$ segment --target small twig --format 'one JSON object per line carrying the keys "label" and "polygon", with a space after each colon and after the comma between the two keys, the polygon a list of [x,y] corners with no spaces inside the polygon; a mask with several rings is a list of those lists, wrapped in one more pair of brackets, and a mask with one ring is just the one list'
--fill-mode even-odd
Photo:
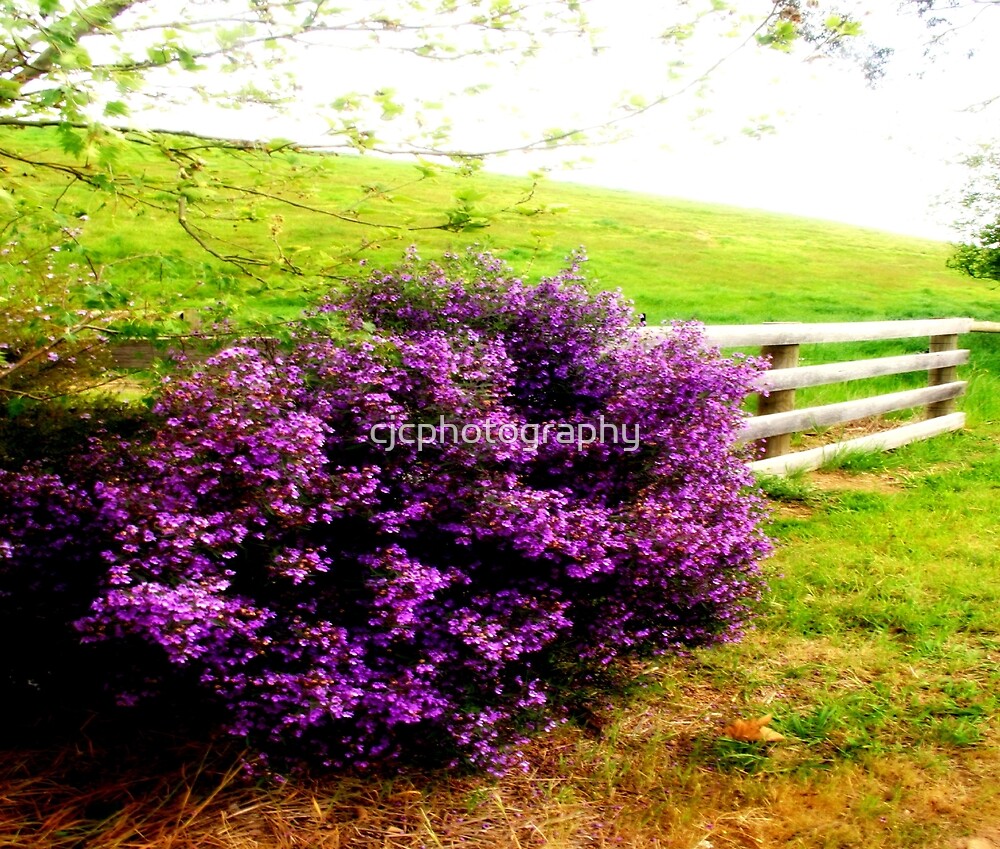
{"label": "small twig", "polygon": [[213,249],[188,221],[186,213],[186,200],[183,195],[178,196],[177,217],[178,222],[184,231],[204,250],[209,254],[222,262],[236,267],[253,279],[265,286],[267,285],[265,280],[251,270],[246,266],[265,266],[266,262],[247,257],[231,256],[226,256]]}
{"label": "small twig", "polygon": [[98,325],[82,324],[77,328],[90,330],[102,334],[112,334],[112,335],[125,333],[125,332]]}
{"label": "small twig", "polygon": [[69,337],[80,329],[80,324],[66,331],[63,335],[58,337],[47,344],[23,356],[16,362],[9,365],[0,372],[0,382],[6,379],[10,376],[36,360],[40,357],[47,354],[52,351]]}
{"label": "small twig", "polygon": [[41,396],[19,390],[4,387],[0,387],[0,394],[7,394],[40,402],[44,402],[60,396]]}
{"label": "small twig", "polygon": [[385,229],[404,230],[408,229],[400,225],[382,224],[366,221],[350,216],[302,203],[277,195],[248,187],[235,186],[230,184],[219,183],[219,187],[232,191],[257,196],[276,201],[289,206],[317,214],[329,216],[349,223]]}
{"label": "small twig", "polygon": [[59,205],[72,186],[76,183],[79,178],[75,176],[68,182],[54,202],[52,206],[53,211],[57,211]]}

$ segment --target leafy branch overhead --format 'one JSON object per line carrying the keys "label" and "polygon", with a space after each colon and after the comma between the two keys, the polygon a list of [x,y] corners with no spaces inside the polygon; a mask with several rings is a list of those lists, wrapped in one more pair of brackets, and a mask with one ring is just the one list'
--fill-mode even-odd
{"label": "leafy branch overhead", "polygon": [[[65,194],[52,203],[37,186],[54,179],[68,192],[84,188],[98,193],[91,203],[124,205],[135,213],[165,213],[211,256],[260,280],[269,272],[324,273],[324,262],[309,270],[289,259],[289,250],[255,232],[232,244],[231,211],[244,222],[267,216],[260,208],[288,205],[377,229],[381,240],[399,231],[435,228],[454,230],[478,226],[514,201],[470,206],[467,199],[457,198],[453,209],[433,211],[420,221],[380,221],[365,214],[374,201],[391,201],[391,190],[363,191],[357,201],[332,207],[313,198],[316,164],[299,144],[228,139],[183,129],[168,133],[150,128],[166,110],[209,100],[212,105],[278,109],[292,100],[297,82],[286,69],[291,51],[320,46],[326,55],[376,48],[430,59],[489,54],[531,55],[544,40],[562,32],[584,32],[585,22],[575,1],[532,6],[447,2],[430,11],[408,0],[374,14],[368,3],[335,10],[320,2],[201,2],[166,7],[144,0],[78,4],[44,0],[3,5],[0,67],[0,162],[6,163],[6,189],[1,198],[4,234],[21,238],[39,229],[51,234],[68,225]],[[360,110],[369,101],[378,105],[378,122],[398,116],[405,108],[391,90],[379,89],[369,96],[347,95],[333,99],[328,148],[375,149],[379,141],[373,126],[361,119]],[[247,160],[256,181],[236,185],[221,165],[234,156]],[[55,134],[39,138],[11,131],[46,129]],[[435,169],[425,162],[420,178],[432,179]],[[428,138],[442,137],[441,127],[427,127]],[[141,163],[125,155],[140,149]]]}
{"label": "leafy branch overhead", "polygon": [[[328,95],[323,149],[445,157],[475,169],[489,154],[581,144],[660,105],[705,79],[727,56],[726,52],[682,85],[602,111],[598,103],[592,120],[556,129],[539,129],[536,138],[482,150],[452,142],[451,120],[440,99],[399,92],[359,73],[343,75],[373,51],[454,66],[462,87],[451,95],[476,97],[485,87],[469,75],[482,73],[482,62],[470,68],[466,60],[520,61],[535,57],[559,39],[590,43],[596,56],[601,50],[599,29],[587,19],[588,4],[574,0],[533,0],[517,4],[502,0],[443,0],[434,4],[402,0],[383,5],[353,2],[333,7],[317,0],[233,0],[164,5],[146,0],[109,0],[89,4],[59,0],[13,0],[0,8],[0,129],[54,128],[59,151],[33,150],[11,131],[0,134],[0,161],[10,166],[12,180],[60,178],[68,186],[93,189],[136,211],[167,211],[187,234],[216,259],[262,280],[270,272],[323,273],[323,264],[306,270],[269,238],[235,239],[225,211],[285,203],[348,219],[369,228],[387,223],[364,213],[376,198],[363,193],[361,201],[335,207],[316,203],[310,191],[315,170],[301,156],[307,148],[291,142],[217,138],[215,133],[191,131],[197,120],[163,128],[164,117],[206,103],[214,107],[244,107],[262,118],[292,105],[303,82],[295,77],[295,58],[312,49],[345,83]],[[798,26],[787,2],[756,3],[744,11],[716,0],[697,10],[680,3],[674,12],[678,22],[659,38],[676,59],[680,41],[669,33],[692,34],[708,16],[743,22],[754,39],[780,47],[790,38],[786,25]],[[500,210],[518,203],[475,204],[459,196],[451,208],[429,212],[423,220],[395,222],[375,242],[400,231],[434,227],[458,231],[483,227]],[[22,234],[29,219],[60,212],[60,204],[44,203],[18,185],[4,198],[6,227]],[[220,176],[220,160],[212,155],[246,157],[262,178],[256,184],[235,186]],[[827,43],[852,34],[846,21],[824,36]],[[123,153],[140,146],[146,162],[138,168]],[[60,219],[46,228],[51,231],[68,223]],[[434,173],[425,163],[423,177]]]}
{"label": "leafy branch overhead", "polygon": [[[4,51],[0,65],[9,119],[23,120],[44,112],[69,122],[95,120],[94,105],[102,108],[106,117],[127,114],[131,105],[115,97],[142,94],[159,102],[169,97],[168,78],[158,72],[169,69],[193,72],[214,71],[236,76],[236,84],[213,85],[210,94],[274,104],[289,96],[281,69],[286,47],[295,43],[342,51],[374,46],[430,58],[514,51],[529,53],[537,50],[542,39],[561,31],[584,26],[575,2],[548,3],[543,11],[498,2],[485,12],[477,2],[449,2],[428,13],[416,2],[401,1],[392,15],[372,12],[370,4],[355,4],[355,8],[331,8],[320,2],[297,0],[278,2],[194,2],[164,7],[146,0],[118,0],[89,5],[45,0],[4,4]],[[445,40],[448,33],[462,37],[462,48]]]}
{"label": "leafy branch overhead", "polygon": [[[657,11],[673,23],[650,29],[647,40],[663,48],[665,78],[603,106],[595,97],[589,116],[557,126],[543,125],[520,143],[504,137],[483,149],[459,141],[450,122],[461,112],[460,99],[484,96],[486,60],[511,64],[540,56],[560,42],[583,45],[583,54],[604,55],[607,34],[591,19],[607,7],[575,0],[395,2],[377,7],[357,1],[332,7],[315,0],[234,0],[162,4],[146,0],[109,0],[89,3],[64,0],[11,0],[0,8],[0,240],[17,242],[20,250],[44,251],[88,215],[144,221],[153,232],[170,227],[198,246],[213,266],[271,288],[282,281],[338,277],[359,252],[428,228],[457,233],[481,230],[504,212],[538,216],[551,211],[526,183],[523,196],[484,196],[471,189],[457,189],[449,202],[414,207],[396,203],[416,182],[437,180],[441,157],[474,171],[490,155],[586,144],[639,125],[643,116],[704,85],[733,54],[754,45],[806,55],[856,54],[872,77],[888,53],[864,41],[862,22],[818,0],[747,0],[741,3],[668,4]],[[321,67],[334,84],[326,90],[324,153],[287,139],[220,138],[200,117],[227,107],[244,107],[256,128],[295,102],[306,81],[295,77],[303,67]],[[391,186],[359,186],[354,196],[323,194],[324,173],[339,151],[418,154],[412,178]],[[365,63],[372,55],[444,70],[445,91],[398,90],[377,79]],[[281,222],[288,210],[357,225],[358,242],[316,245]],[[946,19],[947,2],[908,3],[933,23]],[[323,59],[320,66],[297,63],[308,50]],[[711,48],[684,52],[702,36]],[[75,245],[81,252],[91,243],[86,233]]]}

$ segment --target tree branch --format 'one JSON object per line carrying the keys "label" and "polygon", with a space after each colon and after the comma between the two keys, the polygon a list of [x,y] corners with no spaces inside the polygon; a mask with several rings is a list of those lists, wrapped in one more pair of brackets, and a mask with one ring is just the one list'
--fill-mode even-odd
{"label": "tree branch", "polygon": [[83,325],[77,325],[65,331],[61,336],[60,336],[51,341],[47,344],[28,353],[23,356],[16,362],[8,365],[4,368],[0,369],[0,381],[6,380],[10,376],[35,361],[42,356],[47,354],[63,343],[72,335],[82,329]]}
{"label": "tree branch", "polygon": [[211,247],[198,230],[187,221],[186,198],[181,194],[178,198],[177,211],[177,220],[182,229],[207,253],[222,262],[237,267],[242,272],[257,281],[262,285],[266,286],[267,282],[251,270],[252,267],[264,267],[270,264],[266,261],[234,255],[226,256]]}
{"label": "tree branch", "polygon": [[345,222],[384,229],[403,230],[411,229],[401,225],[381,224],[365,221],[358,218],[295,201],[275,194],[247,187],[221,183],[218,187],[237,192],[260,197],[276,201],[289,206],[313,213],[328,216]]}
{"label": "tree branch", "polygon": [[[68,31],[68,39],[75,45],[84,37],[94,33],[141,0],[107,0],[69,15],[77,18]],[[23,84],[38,79],[50,71],[59,55],[63,52],[63,48],[51,43],[35,59],[26,62],[22,71],[13,77],[14,81]]]}

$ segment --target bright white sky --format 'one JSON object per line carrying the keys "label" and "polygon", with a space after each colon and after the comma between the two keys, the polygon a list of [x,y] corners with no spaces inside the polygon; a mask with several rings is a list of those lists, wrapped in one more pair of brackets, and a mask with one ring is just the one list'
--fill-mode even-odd
{"label": "bright white sky", "polygon": [[[866,17],[866,32],[897,49],[888,76],[875,91],[866,88],[858,68],[746,47],[711,73],[710,91],[701,97],[691,90],[625,125],[632,137],[609,145],[511,156],[491,161],[491,169],[520,174],[586,155],[592,163],[551,173],[554,178],[807,215],[943,239],[955,238],[948,225],[956,213],[934,204],[963,183],[966,173],[955,162],[977,143],[1000,137],[1000,107],[972,112],[966,108],[1000,93],[1000,52],[989,48],[1000,41],[1000,10],[989,10],[929,63],[922,55],[928,32],[922,23],[898,17],[895,0],[866,0],[883,10]],[[665,79],[671,55],[653,39],[678,5],[649,0],[591,0],[591,19],[603,29],[596,58],[587,44],[554,40],[538,58],[517,70],[502,61],[492,70],[475,63],[431,63],[410,57],[387,57],[381,49],[347,53],[318,47],[297,61],[296,75],[302,86],[294,118],[262,124],[259,116],[229,112],[219,124],[200,128],[259,137],[279,136],[317,142],[326,126],[310,103],[327,102],[353,88],[395,87],[402,98],[439,89],[444,93],[490,77],[491,91],[466,100],[442,94],[444,110],[453,121],[455,144],[475,149],[501,147],[535,138],[540,130],[600,121],[623,93],[657,94],[678,89],[740,43],[721,34],[737,26],[738,18],[706,19],[688,45],[688,68],[679,82]],[[753,139],[742,131],[756,122],[772,123],[777,131]],[[741,0],[758,9],[761,0]]]}

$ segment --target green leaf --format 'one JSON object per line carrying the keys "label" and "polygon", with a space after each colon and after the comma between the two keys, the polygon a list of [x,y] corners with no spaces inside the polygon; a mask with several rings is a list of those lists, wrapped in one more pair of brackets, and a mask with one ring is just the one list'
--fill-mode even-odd
{"label": "green leaf", "polygon": [[183,69],[187,71],[195,71],[200,69],[196,59],[196,55],[191,51],[178,45],[175,49],[178,62]]}
{"label": "green leaf", "polygon": [[466,187],[455,192],[454,197],[466,204],[470,204],[483,199],[487,196],[484,193],[471,187]]}
{"label": "green leaf", "polygon": [[41,106],[48,107],[54,106],[63,100],[65,92],[61,86],[57,86],[43,90],[37,95],[37,101]]}
{"label": "green leaf", "polygon": [[353,111],[359,108],[360,104],[360,97],[356,94],[349,94],[336,99],[331,103],[331,107],[338,111]]}
{"label": "green leaf", "polygon": [[862,27],[861,22],[838,16],[832,15],[826,19],[825,24],[826,28],[843,37],[855,37],[861,35],[862,31]]}
{"label": "green leaf", "polygon": [[120,150],[117,144],[105,142],[99,145],[97,149],[97,165],[105,170],[109,169],[118,162],[119,158]]}
{"label": "green leaf", "polygon": [[0,79],[0,100],[13,100],[20,96],[21,92],[21,86],[12,80]]}
{"label": "green leaf", "polygon": [[381,116],[383,120],[390,120],[403,113],[404,109],[403,105],[395,99],[395,90],[391,89],[384,89],[376,92],[374,99],[382,108],[382,112]]}
{"label": "green leaf", "polygon": [[790,21],[782,20],[775,23],[771,29],[766,33],[756,36],[757,43],[777,50],[786,52],[790,50],[793,43],[799,34],[795,24]]}
{"label": "green leaf", "polygon": [[148,61],[156,65],[163,65],[169,63],[172,57],[170,53],[163,45],[149,47],[146,52]]}
{"label": "green leaf", "polygon": [[109,101],[104,108],[104,115],[110,117],[125,116],[129,114],[129,107],[122,101]]}
{"label": "green leaf", "polygon": [[671,27],[661,33],[660,38],[665,41],[683,41],[691,38],[694,34],[694,25],[686,24]]}
{"label": "green leaf", "polygon": [[86,146],[85,142],[81,133],[67,124],[61,124],[56,131],[60,147],[63,152],[76,156],[82,154]]}
{"label": "green leaf", "polygon": [[60,56],[59,62],[62,67],[66,69],[84,69],[88,68],[92,65],[92,61],[89,52],[80,45],[76,45],[71,48],[62,52]]}

